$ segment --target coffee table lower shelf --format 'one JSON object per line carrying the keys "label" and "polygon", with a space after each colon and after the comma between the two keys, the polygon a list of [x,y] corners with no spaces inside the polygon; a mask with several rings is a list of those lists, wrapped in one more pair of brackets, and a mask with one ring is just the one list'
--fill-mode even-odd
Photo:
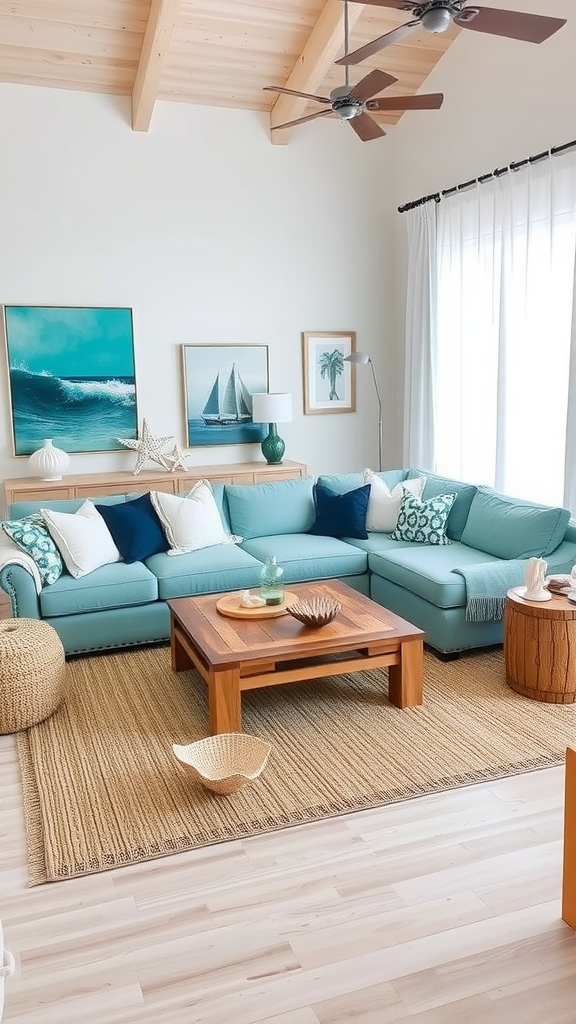
{"label": "coffee table lower shelf", "polygon": [[423,698],[423,634],[415,630],[419,634],[405,639],[386,639],[348,650],[328,651],[309,657],[279,657],[277,661],[270,658],[243,662],[240,658],[225,665],[214,665],[208,662],[199,645],[177,619],[173,618],[171,637],[172,668],[176,673],[194,667],[207,684],[209,709],[209,730],[211,734],[242,731],[241,696],[243,691],[262,687],[286,684],[384,667],[388,669],[388,700],[397,707],[403,708],[421,705]]}

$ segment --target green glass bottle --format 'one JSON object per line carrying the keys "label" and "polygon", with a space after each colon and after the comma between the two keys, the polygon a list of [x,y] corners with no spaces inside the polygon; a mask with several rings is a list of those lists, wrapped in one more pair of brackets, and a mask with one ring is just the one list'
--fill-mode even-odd
{"label": "green glass bottle", "polygon": [[260,573],[260,595],[265,601],[266,605],[278,605],[282,603],[284,599],[284,572],[281,566],[277,562],[276,556],[268,556],[266,560],[265,564]]}

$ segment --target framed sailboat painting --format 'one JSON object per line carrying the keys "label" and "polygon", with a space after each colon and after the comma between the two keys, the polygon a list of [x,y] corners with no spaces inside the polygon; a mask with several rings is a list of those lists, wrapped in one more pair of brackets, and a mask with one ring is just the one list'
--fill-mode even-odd
{"label": "framed sailboat painting", "polygon": [[182,345],[186,430],[186,439],[188,447],[226,445],[262,442],[268,426],[252,422],[252,394],[269,391],[268,346],[214,344],[216,345]]}

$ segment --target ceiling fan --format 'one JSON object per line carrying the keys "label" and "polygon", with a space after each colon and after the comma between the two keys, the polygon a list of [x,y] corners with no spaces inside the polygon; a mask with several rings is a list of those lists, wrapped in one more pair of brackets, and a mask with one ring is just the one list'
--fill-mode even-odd
{"label": "ceiling fan", "polygon": [[[399,111],[433,109],[440,108],[444,98],[442,93],[427,94],[384,98],[373,98],[378,93],[389,87],[397,81],[395,77],[383,71],[373,70],[352,88],[349,82],[349,68],[345,68],[345,84],[332,90],[328,97],[315,95],[281,87],[269,86],[265,90],[304,98],[325,104],[326,108],[285,123],[273,126],[273,129],[285,129],[321,117],[335,115],[344,121],[348,122],[362,141],[369,141],[385,136],[385,132],[373,117],[369,116],[369,111]],[[344,0],[344,50],[348,54],[348,0]]]}
{"label": "ceiling fan", "polygon": [[410,12],[414,19],[385,34],[334,62],[346,66],[359,63],[366,58],[401,40],[419,27],[430,33],[440,33],[446,31],[452,22],[460,27],[479,32],[540,44],[566,24],[566,20],[551,17],[499,9],[466,5],[466,0],[398,0],[363,0],[365,4]]}

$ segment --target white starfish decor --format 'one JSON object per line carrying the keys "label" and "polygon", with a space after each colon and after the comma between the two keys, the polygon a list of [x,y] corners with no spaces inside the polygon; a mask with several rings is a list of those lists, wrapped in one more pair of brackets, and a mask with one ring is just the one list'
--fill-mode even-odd
{"label": "white starfish decor", "polygon": [[169,436],[155,438],[151,432],[146,419],[144,419],[140,438],[138,440],[117,438],[118,442],[128,448],[135,450],[137,454],[136,464],[133,471],[133,475],[138,475],[148,459],[160,465],[167,470],[171,469],[168,457],[162,450],[168,442],[175,442],[175,437]]}
{"label": "white starfish decor", "polygon": [[188,468],[186,463],[187,453],[175,442],[173,449],[167,455],[168,460],[172,463],[171,468],[172,473],[178,469],[181,469],[186,472]]}

